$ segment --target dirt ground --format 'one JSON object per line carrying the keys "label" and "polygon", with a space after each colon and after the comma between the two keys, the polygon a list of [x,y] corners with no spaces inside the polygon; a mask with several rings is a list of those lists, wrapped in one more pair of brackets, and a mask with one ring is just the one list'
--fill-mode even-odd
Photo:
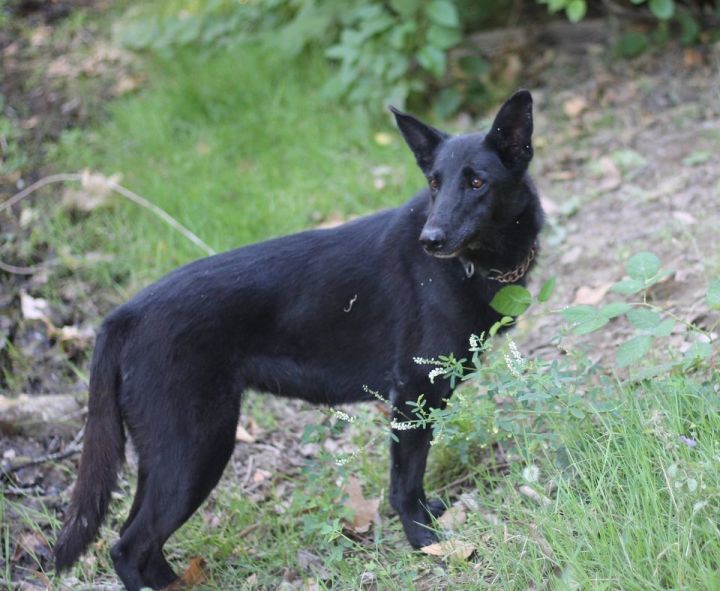
{"label": "dirt ground", "polygon": [[[548,45],[518,52],[523,66],[517,78],[533,90],[536,104],[536,158],[532,170],[549,215],[540,261],[530,286],[535,290],[551,275],[559,279],[552,306],[613,301],[608,286],[623,277],[623,260],[637,251],[650,250],[674,273],[654,290],[652,296],[686,320],[709,327],[703,304],[708,278],[720,274],[720,150],[720,47],[676,48],[628,61],[615,59],[601,32],[567,46]],[[50,274],[64,272],[44,264],[58,256],[40,241],[27,251],[31,222],[24,213],[31,200],[0,214],[0,262],[38,268],[31,272],[0,271],[0,388],[3,395],[83,397],[86,387],[83,375],[92,341],[92,329],[117,301],[117,296],[79,282],[66,268],[61,288],[49,309],[34,318],[22,309],[41,299]],[[86,125],[102,113],[101,100],[88,102],[86,90],[67,81],[81,67],[94,88],[114,88],[105,82],[133,74],[132,58],[111,47],[90,24],[86,32],[61,41],[53,36],[66,14],[63,2],[51,2],[47,11],[31,12],[22,18],[32,32],[17,39],[11,32],[0,33],[3,78],[0,89],[5,98],[5,115],[19,118],[26,132],[21,141],[23,150],[33,155],[22,169],[0,177],[0,203],[53,169],[42,148],[65,128]],[[36,562],[50,569],[49,539],[26,529],[14,503],[45,516],[47,524],[61,515],[75,472],[83,406],[64,407],[51,427],[24,429],[0,419],[0,480],[5,498],[13,503],[2,518],[10,526],[10,554],[0,559],[0,573],[11,572],[14,583],[0,579],[0,584],[27,590],[45,588]],[[303,427],[323,417],[298,403],[294,423],[273,431],[260,430],[246,417],[242,421],[253,442],[239,442],[231,467],[250,494],[262,499],[264,483],[256,470],[297,470],[315,450],[299,442]],[[551,352],[558,326],[551,316],[530,314],[521,324],[519,346],[529,356]],[[584,338],[597,359],[607,360],[630,332],[621,321],[614,321],[598,336]],[[685,333],[676,334],[672,345],[687,348]],[[86,61],[99,46],[106,53],[94,62]],[[76,328],[67,339],[58,330],[64,327]],[[123,93],[116,87],[101,99]],[[270,401],[270,410],[286,401]]]}

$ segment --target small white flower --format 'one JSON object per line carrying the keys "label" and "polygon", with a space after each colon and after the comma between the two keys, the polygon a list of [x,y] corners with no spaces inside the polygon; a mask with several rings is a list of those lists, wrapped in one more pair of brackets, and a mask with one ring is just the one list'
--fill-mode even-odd
{"label": "small white flower", "polygon": [[431,384],[435,384],[434,383],[435,378],[444,375],[445,371],[442,367],[438,367],[433,369],[428,373],[428,377],[429,379]]}
{"label": "small white flower", "polygon": [[419,356],[417,357],[413,357],[413,360],[416,364],[421,365],[442,365],[442,362],[438,361],[438,360],[420,357]]}
{"label": "small white flower", "polygon": [[415,425],[410,421],[405,421],[399,422],[394,419],[391,422],[391,429],[401,431],[414,429]]}
{"label": "small white flower", "polygon": [[508,346],[510,354],[505,354],[504,357],[506,364],[510,372],[517,378],[522,380],[524,378],[522,374],[525,368],[525,360],[520,353],[514,341],[510,340]]}
{"label": "small white flower", "polygon": [[348,415],[348,414],[342,411],[334,409],[333,412],[334,416],[339,419],[347,422],[351,423],[355,421],[357,417]]}

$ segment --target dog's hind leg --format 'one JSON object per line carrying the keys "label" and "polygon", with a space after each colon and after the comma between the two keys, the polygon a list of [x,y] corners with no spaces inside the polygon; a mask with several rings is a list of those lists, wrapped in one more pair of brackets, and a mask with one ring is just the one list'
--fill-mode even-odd
{"label": "dog's hind leg", "polygon": [[144,496],[145,484],[147,477],[147,471],[143,465],[139,463],[138,470],[138,476],[135,495],[132,505],[127,518],[119,531],[121,537],[131,524],[139,511],[142,504],[142,500]]}
{"label": "dog's hind leg", "polygon": [[144,441],[138,451],[145,475],[139,483],[138,494],[120,539],[110,552],[116,569],[126,587],[132,591],[147,587],[163,589],[177,578],[162,554],[162,548],[168,538],[193,514],[217,483],[233,451],[239,408],[239,397],[228,397],[212,402],[213,412],[208,411],[209,402],[201,408],[194,407],[195,399],[184,398],[189,407],[175,409],[155,424],[144,427],[152,430],[152,442]]}

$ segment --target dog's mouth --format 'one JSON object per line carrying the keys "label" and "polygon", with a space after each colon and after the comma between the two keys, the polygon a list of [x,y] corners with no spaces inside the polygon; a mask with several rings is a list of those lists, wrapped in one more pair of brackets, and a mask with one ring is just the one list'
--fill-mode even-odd
{"label": "dog's mouth", "polygon": [[456,251],[450,252],[433,251],[433,250],[424,247],[425,252],[429,255],[441,259],[446,259],[455,258],[460,255],[462,249]]}

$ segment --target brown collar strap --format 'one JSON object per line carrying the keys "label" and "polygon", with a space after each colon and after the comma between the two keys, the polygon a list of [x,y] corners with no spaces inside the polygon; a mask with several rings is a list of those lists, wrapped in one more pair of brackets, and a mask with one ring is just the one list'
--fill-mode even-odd
{"label": "brown collar strap", "polygon": [[466,276],[469,278],[473,276],[477,270],[480,275],[488,279],[496,281],[504,284],[516,282],[525,276],[536,256],[538,249],[538,242],[535,240],[527,256],[522,263],[510,271],[502,272],[496,269],[487,270],[478,268],[470,261],[460,257]]}

